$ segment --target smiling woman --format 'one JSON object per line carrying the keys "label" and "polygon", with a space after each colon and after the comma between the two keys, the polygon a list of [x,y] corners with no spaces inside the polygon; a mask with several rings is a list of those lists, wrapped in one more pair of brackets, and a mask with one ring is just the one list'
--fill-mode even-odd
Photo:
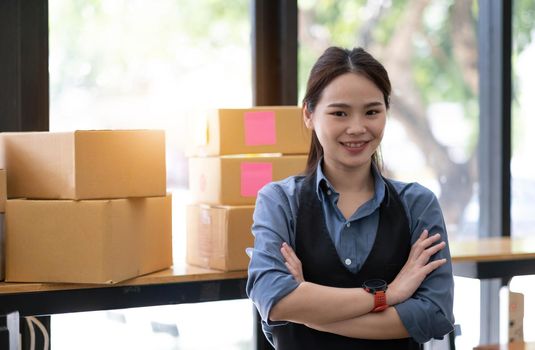
{"label": "smiling woman", "polygon": [[421,349],[423,343],[433,338],[441,338],[453,329],[453,278],[446,229],[437,199],[429,190],[415,183],[404,183],[383,177],[375,156],[383,135],[390,94],[390,85],[387,72],[380,63],[362,48],[348,50],[330,46],[318,59],[312,69],[303,102],[305,123],[313,134],[306,174],[267,184],[258,194],[253,220],[254,248],[249,267],[247,292],[261,314],[264,333],[277,350],[290,349]]}

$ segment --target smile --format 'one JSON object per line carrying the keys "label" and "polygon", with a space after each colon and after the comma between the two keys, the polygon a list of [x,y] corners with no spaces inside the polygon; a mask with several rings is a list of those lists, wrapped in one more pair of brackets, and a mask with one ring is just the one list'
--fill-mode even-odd
{"label": "smile", "polygon": [[368,141],[363,141],[359,142],[342,142],[342,143],[345,147],[352,148],[359,148],[365,145]]}

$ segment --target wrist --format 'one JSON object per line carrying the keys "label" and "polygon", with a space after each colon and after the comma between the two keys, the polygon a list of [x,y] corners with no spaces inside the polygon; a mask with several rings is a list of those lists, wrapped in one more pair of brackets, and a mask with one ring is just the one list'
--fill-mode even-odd
{"label": "wrist", "polygon": [[386,301],[389,306],[391,306],[395,305],[399,303],[399,300],[396,295],[395,291],[390,288],[390,285],[386,292],[385,291],[386,297]]}
{"label": "wrist", "polygon": [[387,302],[386,289],[387,291],[387,284],[384,280],[378,279],[373,279],[363,282],[363,289],[367,292],[373,295],[374,299],[374,304],[373,308],[370,312],[380,312],[386,309],[389,305]]}

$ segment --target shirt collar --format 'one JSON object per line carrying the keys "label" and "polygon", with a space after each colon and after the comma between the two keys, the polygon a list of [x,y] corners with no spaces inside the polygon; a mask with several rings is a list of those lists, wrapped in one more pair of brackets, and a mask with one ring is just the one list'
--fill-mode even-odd
{"label": "shirt collar", "polygon": [[325,190],[331,190],[332,192],[336,192],[332,186],[328,180],[325,176],[322,170],[322,167],[323,157],[318,163],[316,171],[316,193],[320,201],[324,201],[324,194]]}
{"label": "shirt collar", "polygon": [[[385,182],[376,165],[372,162],[372,173],[374,177],[375,192],[372,200],[371,207],[374,209],[378,207],[382,201],[385,195]],[[318,163],[316,171],[316,193],[320,201],[324,200],[324,193],[327,189],[333,192],[333,193],[337,193],[329,181],[325,176],[322,170],[323,157]]]}

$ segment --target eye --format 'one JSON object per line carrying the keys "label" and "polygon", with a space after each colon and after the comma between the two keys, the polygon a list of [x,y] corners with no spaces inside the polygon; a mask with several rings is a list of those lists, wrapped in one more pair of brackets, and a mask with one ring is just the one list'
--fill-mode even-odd
{"label": "eye", "polygon": [[366,115],[373,116],[380,113],[380,111],[378,110],[373,109],[375,110],[368,110],[366,113]]}
{"label": "eye", "polygon": [[348,114],[343,111],[333,111],[335,112],[331,112],[330,114],[337,117],[346,117],[347,115]]}

